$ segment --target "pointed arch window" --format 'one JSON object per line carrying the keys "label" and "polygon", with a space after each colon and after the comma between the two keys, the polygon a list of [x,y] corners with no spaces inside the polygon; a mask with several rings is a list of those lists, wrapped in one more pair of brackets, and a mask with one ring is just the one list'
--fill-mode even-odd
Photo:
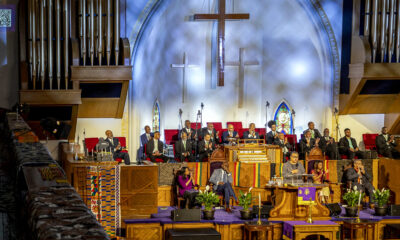
{"label": "pointed arch window", "polygon": [[160,111],[159,102],[156,98],[156,100],[153,106],[153,111],[152,124],[152,128],[153,132],[158,131],[160,131],[161,120],[160,115]]}
{"label": "pointed arch window", "polygon": [[283,132],[286,134],[293,134],[293,120],[292,111],[291,109],[285,101],[282,101],[277,108],[275,112],[274,119],[276,123],[276,127],[278,132]]}

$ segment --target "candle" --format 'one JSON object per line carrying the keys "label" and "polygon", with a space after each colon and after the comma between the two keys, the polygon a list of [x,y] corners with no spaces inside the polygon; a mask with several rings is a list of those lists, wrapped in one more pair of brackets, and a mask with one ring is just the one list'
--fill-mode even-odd
{"label": "candle", "polygon": [[259,192],[259,207],[261,207],[261,197]]}
{"label": "candle", "polygon": [[362,192],[361,193],[361,189],[359,192],[359,196],[358,207],[360,205]]}

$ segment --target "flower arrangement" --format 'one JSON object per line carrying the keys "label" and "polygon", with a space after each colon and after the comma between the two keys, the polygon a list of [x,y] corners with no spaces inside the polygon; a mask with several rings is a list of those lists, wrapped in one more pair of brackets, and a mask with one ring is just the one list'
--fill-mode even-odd
{"label": "flower arrangement", "polygon": [[387,203],[390,196],[390,191],[391,190],[382,188],[382,190],[380,190],[378,189],[373,191],[374,198],[379,207],[384,207]]}
{"label": "flower arrangement", "polygon": [[201,204],[204,204],[206,212],[207,211],[212,211],[212,209],[219,201],[219,196],[214,193],[215,192],[210,191],[210,186],[207,185],[205,190],[203,193],[200,189],[199,193],[196,197],[196,201]]}
{"label": "flower arrangement", "polygon": [[[362,199],[364,197],[365,193],[360,191],[357,191],[357,187],[355,185],[353,189],[348,189],[346,193],[343,195],[343,199],[347,202],[348,207],[353,207],[357,206],[361,198]],[[360,195],[361,193],[361,197]]]}
{"label": "flower arrangement", "polygon": [[240,195],[238,199],[239,202],[239,206],[243,207],[244,212],[245,211],[248,211],[253,199],[251,191],[252,189],[252,187],[250,187],[248,191],[248,192],[243,193],[240,189],[239,192]]}

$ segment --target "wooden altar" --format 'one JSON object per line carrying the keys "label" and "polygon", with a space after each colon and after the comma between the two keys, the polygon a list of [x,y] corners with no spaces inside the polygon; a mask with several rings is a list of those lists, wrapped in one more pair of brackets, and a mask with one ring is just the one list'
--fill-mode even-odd
{"label": "wooden altar", "polygon": [[225,158],[230,162],[241,161],[240,157],[241,153],[245,156],[247,162],[249,155],[254,155],[254,159],[258,162],[269,162],[278,164],[282,162],[283,156],[282,150],[279,146],[260,143],[248,144],[240,142],[236,145],[224,145]]}
{"label": "wooden altar", "polygon": [[[269,221],[283,221],[304,220],[308,217],[308,206],[298,205],[298,199],[297,197],[298,187],[292,186],[268,186],[265,188],[272,190],[275,196],[275,206],[270,212],[270,216]],[[312,206],[312,218],[315,220],[327,220],[331,219],[329,215],[329,209],[322,205],[318,197],[318,191],[324,187],[319,185],[314,187],[317,187],[315,205]]]}

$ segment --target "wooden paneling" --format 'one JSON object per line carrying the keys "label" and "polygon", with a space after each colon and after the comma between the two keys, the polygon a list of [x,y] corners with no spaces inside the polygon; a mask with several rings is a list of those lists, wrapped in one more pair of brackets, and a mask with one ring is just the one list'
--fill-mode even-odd
{"label": "wooden paneling", "polygon": [[120,103],[120,98],[82,98],[82,105],[79,106],[78,113],[78,117],[81,118],[117,118],[118,107]]}
{"label": "wooden paneling", "polygon": [[162,228],[159,223],[150,223],[146,224],[142,223],[144,224],[128,224],[126,230],[126,235],[127,239],[132,240],[159,240],[163,239],[163,232]]}
{"label": "wooden paneling", "polygon": [[172,186],[159,186],[158,189],[158,206],[173,206],[174,204],[174,202],[172,190]]}
{"label": "wooden paneling", "polygon": [[392,198],[394,202],[392,203],[396,204],[400,204],[400,183],[399,185],[400,179],[400,161],[392,159],[385,158],[381,158],[379,161],[379,181],[378,185],[379,189],[384,188],[382,187],[388,188],[391,190]]}
{"label": "wooden paneling", "polygon": [[32,105],[70,105],[81,104],[81,90],[20,90],[20,103],[26,103]]}
{"label": "wooden paneling", "polygon": [[132,66],[71,66],[71,81],[88,82],[114,81],[132,80]]}

